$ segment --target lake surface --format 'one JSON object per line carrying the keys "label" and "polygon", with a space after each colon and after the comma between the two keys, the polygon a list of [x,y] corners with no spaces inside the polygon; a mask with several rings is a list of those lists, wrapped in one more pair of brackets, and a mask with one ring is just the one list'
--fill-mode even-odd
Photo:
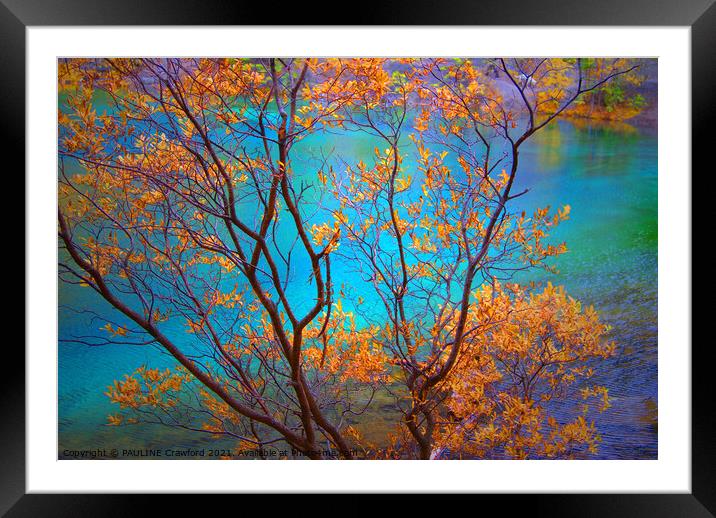
{"label": "lake surface", "polygon": [[[552,242],[566,241],[570,251],[556,260],[558,274],[531,273],[532,278],[564,285],[569,295],[594,306],[612,327],[611,338],[617,345],[617,355],[601,364],[594,381],[608,386],[613,405],[598,417],[597,424],[602,440],[596,459],[653,459],[657,457],[657,149],[656,130],[562,121],[545,128],[522,148],[520,173],[515,192],[529,187],[529,193],[517,200],[527,210],[550,204],[554,207],[570,204],[572,208],[571,217],[554,232]],[[149,425],[106,427],[107,415],[119,411],[103,393],[108,385],[144,364],[154,367],[174,366],[172,360],[155,348],[112,345],[97,347],[61,341],[76,336],[107,336],[99,329],[106,322],[71,308],[91,308],[95,313],[112,315],[110,307],[88,289],[60,284],[58,367],[59,389],[58,426],[58,449],[60,458],[66,458],[64,450],[229,447],[234,445],[199,434]],[[306,143],[306,150],[317,153],[332,147],[338,156],[371,156],[375,142],[352,134],[350,138],[333,135],[323,136]],[[337,278],[342,269],[340,263],[334,267]]]}

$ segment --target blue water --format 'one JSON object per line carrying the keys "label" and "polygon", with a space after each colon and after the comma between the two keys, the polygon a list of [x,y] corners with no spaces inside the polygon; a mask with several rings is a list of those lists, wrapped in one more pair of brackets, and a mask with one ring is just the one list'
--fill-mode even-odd
{"label": "blue water", "polygon": [[[566,241],[570,251],[555,262],[558,274],[530,273],[531,278],[563,284],[571,295],[595,307],[612,327],[611,338],[617,345],[617,356],[600,365],[596,380],[609,388],[613,406],[598,417],[597,425],[603,440],[596,458],[653,459],[657,454],[657,142],[654,130],[559,121],[536,135],[522,149],[520,174],[514,193],[529,187],[529,192],[518,200],[525,210],[550,204],[554,207],[571,204],[571,217],[553,235],[553,242]],[[119,411],[103,393],[108,385],[144,364],[154,367],[174,366],[172,359],[152,346],[138,347],[112,344],[92,347],[66,340],[82,336],[107,336],[100,329],[107,320],[69,308],[89,308],[98,315],[119,317],[89,289],[60,284],[58,371],[59,381],[59,410],[58,437],[60,458],[65,450],[144,448],[233,447],[209,436],[151,425],[106,427],[107,415]],[[314,137],[302,144],[303,161],[294,159],[295,169],[314,164],[322,153],[332,151],[335,156],[359,157],[372,156],[375,140],[353,134],[349,138],[333,135]],[[334,263],[334,277],[348,273],[347,265]],[[306,279],[298,271],[293,277]]]}

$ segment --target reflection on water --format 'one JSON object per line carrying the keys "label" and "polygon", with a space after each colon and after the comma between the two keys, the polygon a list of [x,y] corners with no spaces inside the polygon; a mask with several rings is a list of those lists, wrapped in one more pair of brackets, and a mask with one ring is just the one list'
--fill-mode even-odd
{"label": "reflection on water", "polygon": [[[571,219],[560,226],[554,235],[555,241],[565,240],[570,251],[556,261],[558,274],[532,273],[529,278],[563,284],[571,295],[595,307],[612,327],[611,336],[618,346],[618,354],[601,367],[595,381],[608,386],[613,403],[596,422],[603,439],[597,458],[652,459],[657,457],[657,145],[655,131],[580,120],[552,124],[524,146],[521,156],[521,175],[514,190],[530,189],[528,194],[516,200],[527,210],[540,206],[571,204]],[[112,345],[97,347],[62,342],[59,346],[59,453],[70,449],[232,447],[231,443],[198,434],[145,425],[106,427],[106,416],[117,411],[103,393],[109,384],[143,364],[159,367],[173,365],[170,359],[155,349]],[[329,135],[306,143],[306,156],[318,157],[335,147],[336,153],[358,156],[372,153],[374,142],[352,135],[350,139]],[[59,311],[61,337],[98,334],[102,323],[62,307]],[[85,289],[60,285],[60,304],[76,307],[92,307],[96,312],[108,314],[108,307]],[[378,400],[369,413],[371,438],[378,441],[389,427],[390,400]]]}

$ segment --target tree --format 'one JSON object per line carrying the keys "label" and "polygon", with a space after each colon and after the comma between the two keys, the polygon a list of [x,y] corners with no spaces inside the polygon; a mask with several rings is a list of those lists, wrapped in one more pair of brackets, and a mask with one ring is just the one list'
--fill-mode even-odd
{"label": "tree", "polygon": [[[574,399],[568,389],[582,389],[578,399],[609,401],[606,390],[584,382],[592,373],[586,362],[611,355],[613,346],[604,340],[606,329],[592,308],[584,309],[557,287],[521,286],[511,281],[515,272],[544,265],[567,247],[545,243],[549,230],[569,216],[569,206],[552,213],[545,207],[530,216],[509,211],[514,182],[519,170],[519,148],[528,138],[568,110],[580,97],[633,72],[637,65],[605,59],[587,76],[581,59],[448,60],[438,59],[145,59],[65,60],[60,61],[59,200],[60,278],[93,289],[131,324],[107,323],[108,340],[159,345],[177,361],[177,371],[141,368],[110,388],[107,395],[122,408],[108,423],[153,422],[235,438],[239,448],[284,444],[310,458],[323,458],[330,449],[343,458],[396,456],[426,458],[441,456],[565,457],[595,448],[599,437],[584,408],[571,422],[559,423],[549,414],[547,402],[554,398]],[[367,133],[382,143],[371,157],[339,169],[334,157],[321,157],[310,170],[295,155],[302,139],[332,130]],[[364,410],[377,390],[394,394],[402,416],[390,447],[371,447],[346,420]],[[354,266],[364,281],[355,287],[332,275],[331,260]],[[370,291],[380,303],[367,312],[350,294]],[[412,121],[412,151],[404,152],[404,138]],[[484,73],[488,65],[499,71],[497,80]]]}

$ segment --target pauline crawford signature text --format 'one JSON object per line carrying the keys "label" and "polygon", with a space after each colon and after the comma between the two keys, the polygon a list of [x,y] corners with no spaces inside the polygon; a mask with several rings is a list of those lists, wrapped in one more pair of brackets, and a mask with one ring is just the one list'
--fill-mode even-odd
{"label": "pauline crawford signature text", "polygon": [[[130,449],[101,448],[77,450],[67,449],[62,451],[61,459],[75,459],[80,460],[117,458],[136,459],[140,458],[155,459],[159,458],[170,459],[211,458],[249,458],[278,459],[290,457],[295,458],[307,457],[308,453],[292,449],[272,449],[262,448],[241,450],[197,448],[175,449],[170,448],[156,449]],[[339,458],[339,451],[330,449],[324,449],[316,452],[327,458]]]}

